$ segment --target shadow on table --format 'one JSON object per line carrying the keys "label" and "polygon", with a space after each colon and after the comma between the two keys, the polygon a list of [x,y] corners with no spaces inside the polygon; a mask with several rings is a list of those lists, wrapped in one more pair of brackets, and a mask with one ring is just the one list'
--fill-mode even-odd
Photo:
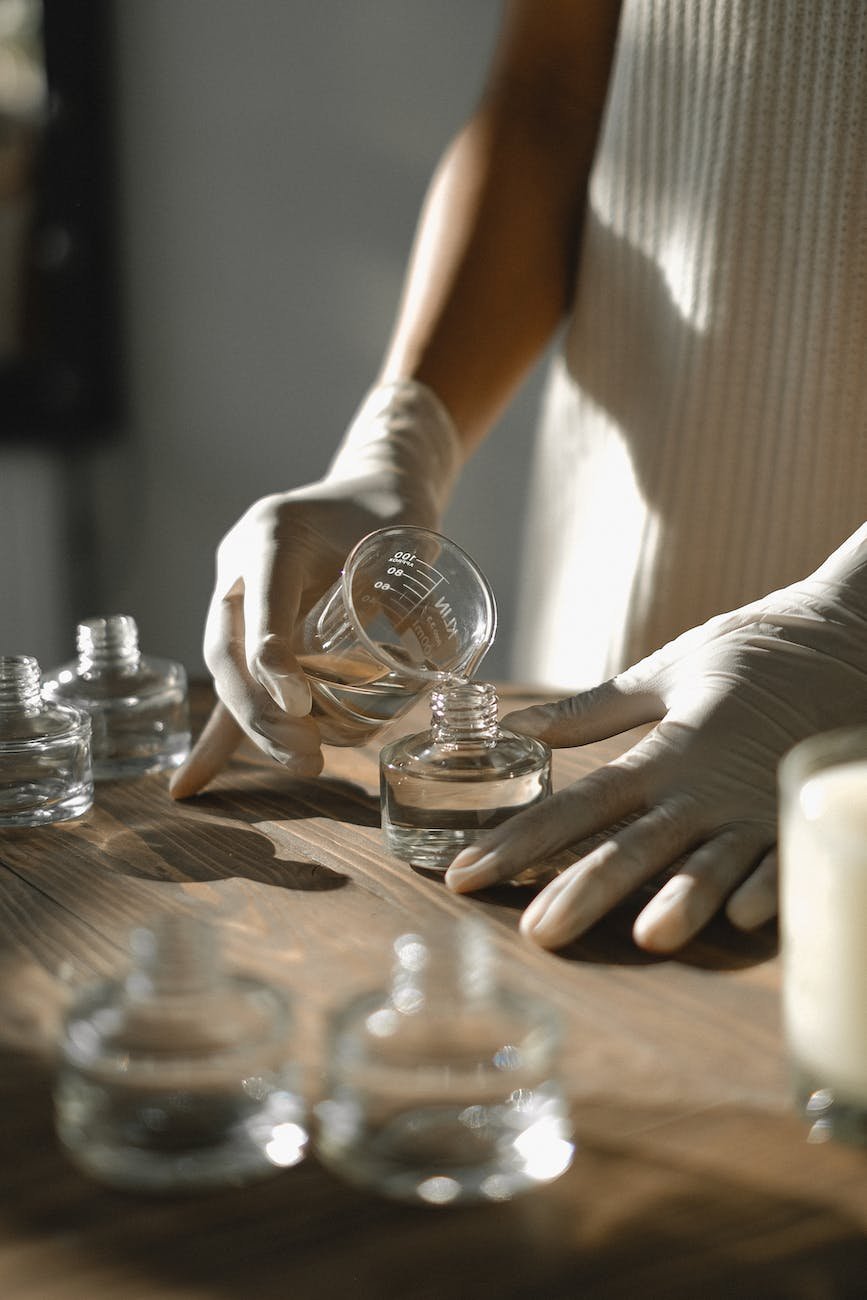
{"label": "shadow on table", "polygon": [[[557,951],[557,955],[569,961],[613,965],[645,966],[671,961],[707,970],[738,970],[762,963],[774,956],[778,948],[777,923],[771,922],[755,931],[748,933],[737,929],[721,914],[713,918],[696,938],[674,954],[662,955],[646,952],[638,947],[631,936],[635,919],[658,887],[658,883],[643,886],[580,937]],[[538,891],[534,887],[502,886],[480,892],[476,897],[522,912]]]}
{"label": "shadow on table", "polygon": [[[778,946],[776,921],[751,932],[738,931],[721,913],[712,919],[697,937],[673,955],[653,954],[640,949],[632,938],[633,925],[638,915],[666,881],[675,874],[683,859],[679,859],[639,887],[578,939],[558,950],[558,956],[571,961],[617,965],[646,966],[665,961],[675,961],[701,969],[718,970],[743,969],[763,962],[775,955]],[[467,896],[521,913],[547,883],[613,834],[630,826],[641,814],[632,814],[575,844],[555,852],[538,865],[531,866],[527,874],[535,873],[537,877],[530,885],[508,882]],[[442,879],[442,874],[414,868],[421,875]]]}
{"label": "shadow on table", "polygon": [[317,816],[326,817],[352,825],[380,827],[380,800],[371,795],[362,787],[347,781],[321,777],[311,780],[292,779],[281,773],[256,768],[254,782],[233,785],[227,777],[217,789],[210,789],[190,800],[175,804],[178,809],[200,809],[232,816],[241,816],[250,821],[289,821]]}
{"label": "shadow on table", "polygon": [[310,858],[288,857],[268,834],[264,824],[318,816],[362,826],[379,827],[379,805],[364,790],[345,781],[293,781],[278,773],[258,780],[260,773],[251,788],[227,786],[179,803],[167,798],[156,808],[151,799],[134,803],[135,791],[128,786],[102,789],[99,806],[113,818],[100,833],[98,846],[102,857],[123,874],[142,878],[197,882],[242,877],[289,889],[323,891],[341,888],[348,881],[345,875]]}
{"label": "shadow on table", "polygon": [[[719,1132],[709,1122],[706,1150],[673,1149],[624,1137],[636,1117],[613,1113],[587,1124],[574,1166],[562,1179],[514,1202],[460,1209],[400,1207],[342,1185],[310,1156],[303,1164],[250,1187],[190,1197],[148,1198],[104,1190],[78,1174],[58,1149],[52,1128],[49,1072],[45,1065],[8,1051],[0,1051],[0,1262],[4,1300],[38,1296],[55,1300],[187,1293],[212,1297],[314,1300],[352,1296],[365,1300],[436,1300],[467,1295],[503,1300],[630,1300],[639,1295],[710,1300],[738,1295],[774,1300],[862,1297],[867,1251],[863,1226],[819,1187],[806,1199],[804,1171],[787,1183],[786,1163],[819,1164],[826,1180],[853,1187],[851,1153],[808,1148],[780,1120],[769,1116],[761,1153],[763,1176],[755,1179],[730,1173],[723,1151],[755,1131],[755,1115],[734,1113]],[[641,1116],[648,1131],[678,1124],[676,1115]],[[776,1173],[787,1190],[772,1191]]]}

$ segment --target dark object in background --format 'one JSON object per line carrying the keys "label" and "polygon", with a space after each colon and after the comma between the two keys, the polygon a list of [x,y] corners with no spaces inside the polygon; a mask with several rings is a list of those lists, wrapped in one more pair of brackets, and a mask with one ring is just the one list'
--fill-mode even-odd
{"label": "dark object in background", "polygon": [[[5,268],[7,279],[14,275],[18,288],[6,310],[11,319],[0,320],[0,442],[41,440],[66,445],[109,433],[118,423],[119,387],[112,153],[111,47],[108,0],[32,0],[39,30],[28,51],[42,60],[45,100],[29,125],[29,153],[4,189],[0,185],[0,217],[16,202],[27,211],[14,247],[8,241],[2,253],[13,263]],[[0,86],[0,147],[23,128],[9,111]],[[28,186],[26,195],[14,192],[15,181]]]}

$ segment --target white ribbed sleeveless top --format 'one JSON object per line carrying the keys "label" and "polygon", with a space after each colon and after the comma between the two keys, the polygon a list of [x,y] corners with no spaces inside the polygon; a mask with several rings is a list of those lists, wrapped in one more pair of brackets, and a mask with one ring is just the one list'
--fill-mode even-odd
{"label": "white ribbed sleeveless top", "polygon": [[602,134],[593,170],[573,314],[547,386],[529,506],[514,666],[516,676],[550,686],[579,688],[606,678],[690,626],[808,574],[867,516],[867,2],[856,0],[625,0]]}

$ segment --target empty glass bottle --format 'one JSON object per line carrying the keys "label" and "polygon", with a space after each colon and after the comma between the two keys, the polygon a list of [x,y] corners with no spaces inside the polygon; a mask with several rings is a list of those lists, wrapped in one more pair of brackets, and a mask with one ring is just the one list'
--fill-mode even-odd
{"label": "empty glass bottle", "polygon": [[71,1159],[88,1174],[111,1185],[147,1191],[179,1191],[244,1183],[301,1161],[307,1142],[304,1109],[289,1052],[290,1013],[285,996],[261,981],[222,969],[215,931],[205,923],[181,916],[167,916],[132,934],[133,967],[123,980],[102,982],[83,992],[66,1016],[61,1037],[55,1099],[57,1132]]}
{"label": "empty glass bottle", "polygon": [[434,689],[431,696],[432,718],[430,730],[405,737],[384,748],[380,758],[382,825],[387,846],[393,854],[417,866],[444,871],[457,853],[499,822],[546,797],[551,791],[551,752],[543,742],[500,729],[497,718],[498,698],[493,684],[453,679]]}
{"label": "empty glass bottle", "polygon": [[88,712],[92,722],[92,750],[95,780],[139,775],[179,766],[189,751],[190,741],[186,673],[181,664],[141,654],[136,620],[126,614],[88,619],[77,625],[77,659],[62,665],[45,678],[44,690],[48,698],[67,701]]}
{"label": "empty glass bottle", "polygon": [[573,1159],[572,1125],[559,1074],[560,1019],[542,996],[504,984],[486,933],[477,924],[455,923],[439,932],[401,935],[394,945],[395,959],[390,987],[358,997],[336,1013],[328,1027],[326,1095],[318,1107],[317,1151],[324,1162],[347,1180],[395,1199],[432,1205],[505,1200],[561,1176]]}
{"label": "empty glass bottle", "polygon": [[90,743],[91,723],[86,714],[68,704],[48,701],[43,697],[40,669],[37,660],[30,656],[2,656],[0,660],[0,826],[36,826],[75,818],[86,811],[94,801]]}

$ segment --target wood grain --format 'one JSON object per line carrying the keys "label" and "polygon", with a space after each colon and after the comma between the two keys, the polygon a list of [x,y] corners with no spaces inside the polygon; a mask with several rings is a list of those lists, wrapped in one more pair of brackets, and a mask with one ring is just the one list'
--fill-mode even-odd
{"label": "wood grain", "polygon": [[[651,959],[633,947],[629,928],[642,897],[632,899],[562,954],[541,953],[519,938],[516,923],[530,891],[510,887],[462,898],[384,853],[379,832],[376,747],[359,751],[331,750],[323,780],[299,783],[245,753],[200,797],[177,805],[168,798],[164,776],[99,786],[96,806],[83,820],[60,827],[0,833],[0,969],[5,994],[0,1018],[0,1296],[4,1300],[190,1300],[208,1297],[603,1297],[666,1296],[859,1297],[867,1293],[867,1156],[863,1151],[806,1142],[807,1131],[790,1109],[780,1028],[774,928],[746,938],[719,921],[675,959]],[[65,1162],[54,1141],[51,1116],[52,1044],[58,1016],[79,983],[122,969],[129,928],[165,910],[198,910],[220,924],[232,961],[267,973],[292,992],[299,1013],[296,1045],[311,1103],[322,1086],[322,1030],[326,1016],[343,999],[383,979],[391,940],[405,928],[466,914],[484,917],[515,980],[545,989],[567,1020],[565,1070],[580,1138],[580,1155],[565,1178],[511,1204],[460,1210],[403,1208],[344,1187],[313,1158],[257,1187],[184,1200],[122,1196],[88,1183]],[[624,748],[623,739],[556,755],[555,782],[564,785]],[[200,720],[209,697],[199,688],[195,698]]]}

